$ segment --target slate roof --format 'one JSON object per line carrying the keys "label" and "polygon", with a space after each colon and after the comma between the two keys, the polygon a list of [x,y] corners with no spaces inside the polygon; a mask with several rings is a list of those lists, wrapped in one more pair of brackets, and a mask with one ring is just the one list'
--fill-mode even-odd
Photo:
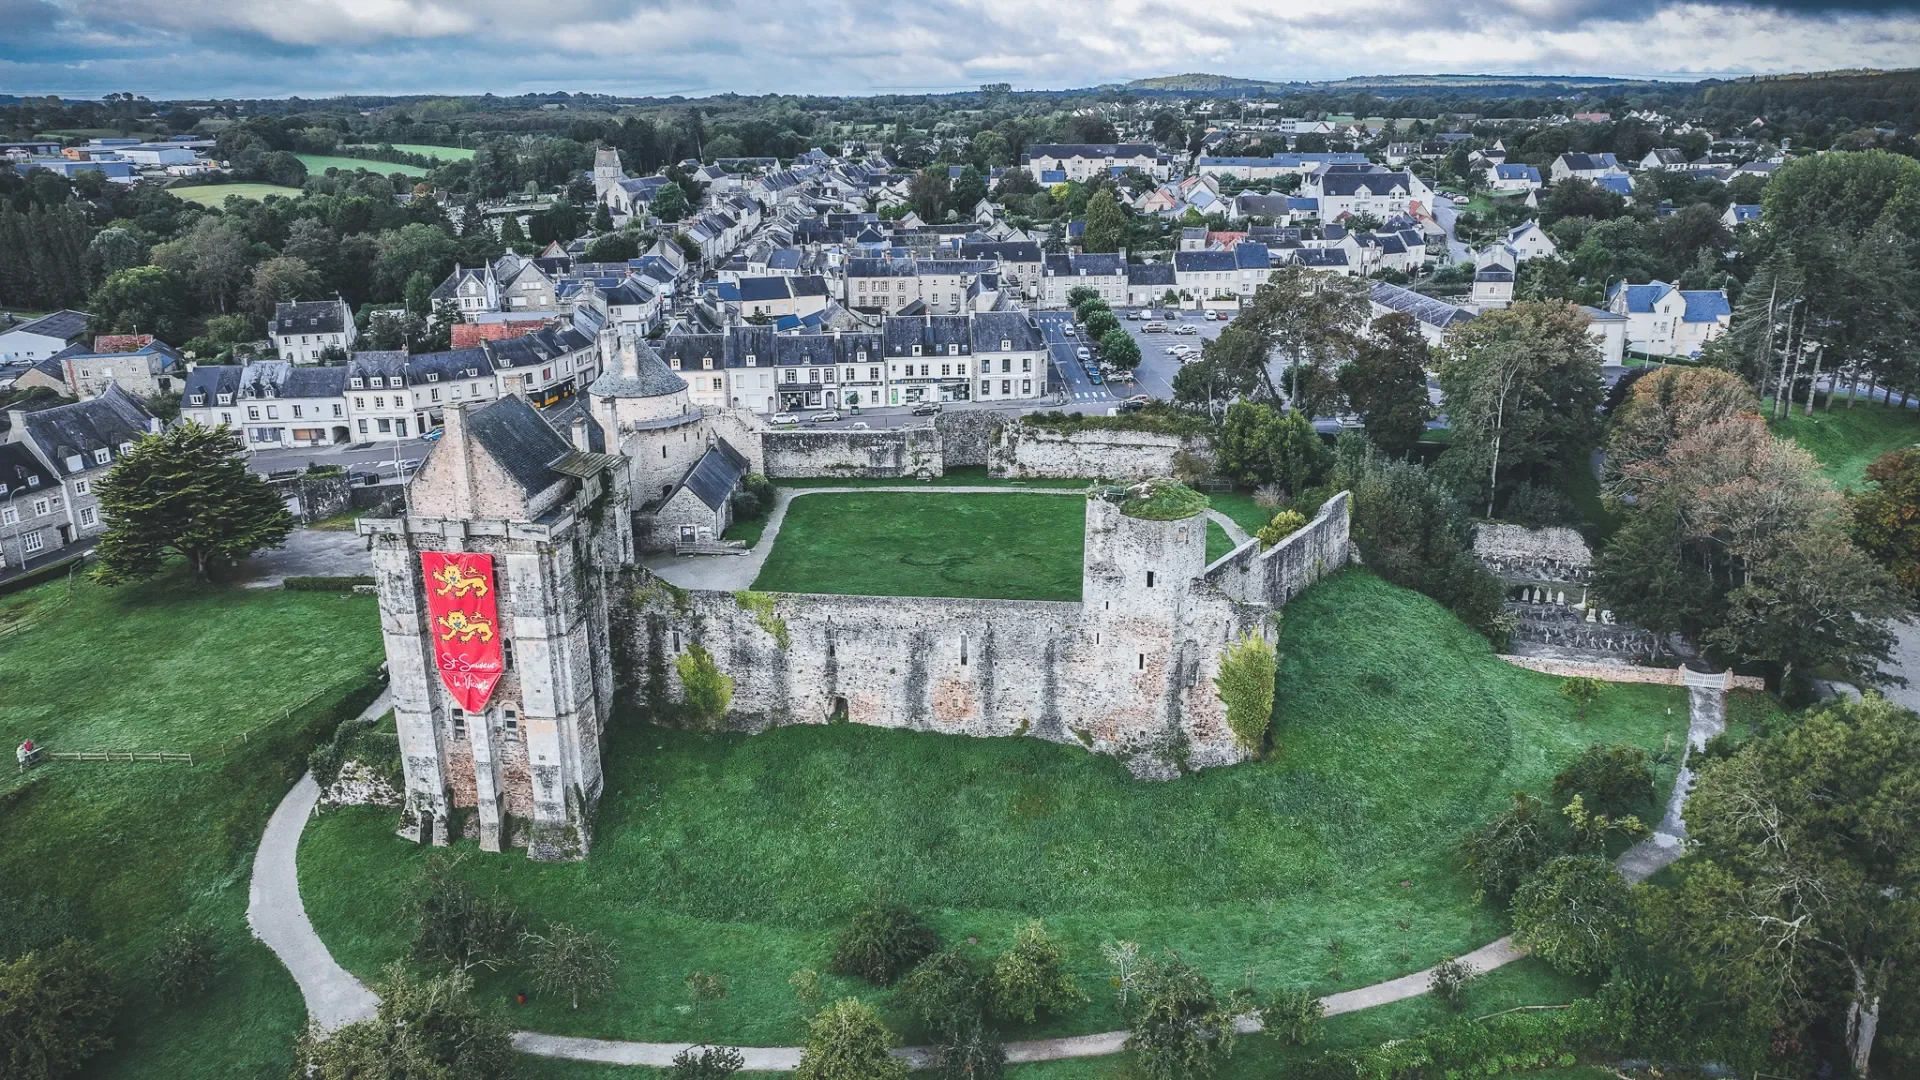
{"label": "slate roof", "polygon": [[[111,382],[100,396],[75,403],[26,413],[24,420],[26,436],[63,475],[74,475],[96,468],[92,455],[97,449],[109,449],[116,461],[121,443],[136,442],[147,433],[151,415],[140,399]],[[79,469],[73,469],[68,459],[76,454],[82,458]]]}
{"label": "slate roof", "polygon": [[1027,147],[1023,156],[1029,159],[1041,157],[1060,159],[1078,158],[1087,159],[1104,159],[1109,158],[1126,159],[1144,157],[1152,159],[1158,156],[1157,148],[1148,144],[1123,144],[1034,144]]}
{"label": "slate roof", "polygon": [[437,382],[493,375],[493,364],[485,349],[480,346],[432,353],[417,354],[408,358],[404,366],[409,385],[426,384],[429,375],[438,375]]}
{"label": "slate roof", "polygon": [[742,277],[738,283],[738,299],[743,302],[785,300],[791,296],[787,284],[787,277]]}
{"label": "slate roof", "polygon": [[56,478],[24,443],[0,443],[0,494],[39,488],[50,488],[54,485]]}
{"label": "slate roof", "polygon": [[1133,264],[1128,265],[1128,285],[1132,285],[1173,288],[1176,284],[1175,268],[1172,263],[1155,263]]}
{"label": "slate roof", "polygon": [[923,355],[947,354],[949,345],[958,345],[962,354],[972,351],[967,315],[929,315],[915,318],[887,318],[883,324],[882,337],[886,353],[891,356],[911,355],[913,345],[922,345]]}
{"label": "slate roof", "polygon": [[1001,341],[1010,342],[1010,349],[1016,351],[1038,351],[1047,348],[1044,337],[1025,311],[975,313],[971,320],[971,334],[973,341],[973,351],[982,352],[1001,351]]}
{"label": "slate roof", "polygon": [[1369,291],[1372,302],[1393,311],[1409,315],[1420,322],[1444,330],[1455,324],[1471,320],[1475,316],[1470,311],[1387,282],[1375,282]]}
{"label": "slate roof", "polygon": [[1523,164],[1498,164],[1493,167],[1497,180],[1523,180],[1533,183],[1541,183],[1541,178],[1539,171],[1535,166]]}
{"label": "slate roof", "polygon": [[1568,152],[1562,155],[1561,159],[1568,169],[1577,172],[1615,170],[1620,168],[1617,158],[1613,153],[1592,154]]}
{"label": "slate roof", "polygon": [[1716,290],[1681,291],[1686,306],[1682,319],[1686,322],[1713,322],[1722,317],[1731,317],[1730,301],[1724,292]]}
{"label": "slate roof", "polygon": [[551,464],[565,456],[574,448],[547,423],[527,401],[517,395],[509,395],[479,408],[469,410],[466,419],[468,434],[530,495],[544,490],[564,477],[552,469]]}
{"label": "slate roof", "polygon": [[975,260],[997,260],[1006,262],[1037,263],[1042,261],[1042,252],[1038,243],[1011,241],[1007,242],[970,242],[961,244],[960,253],[963,258]]}
{"label": "slate roof", "polygon": [[778,249],[768,253],[767,264],[770,270],[798,270],[802,263],[802,252],[795,249]]}
{"label": "slate roof", "polygon": [[1382,194],[1397,189],[1410,191],[1414,188],[1409,174],[1404,172],[1329,172],[1320,178],[1319,187],[1322,198],[1329,196],[1352,196],[1362,188],[1376,194]]}
{"label": "slate roof", "polygon": [[1607,298],[1609,307],[1624,289],[1626,312],[1631,313],[1652,313],[1657,302],[1672,290],[1672,285],[1656,280],[1644,285],[1634,285],[1623,282],[1618,283],[1609,288]]}
{"label": "slate roof", "polygon": [[[245,368],[237,365],[200,365],[187,374],[183,388],[183,400],[190,407],[212,406],[219,404],[219,394],[237,396],[240,379]],[[192,399],[197,394],[204,398],[197,406],[193,404]]]}
{"label": "slate roof", "polygon": [[0,331],[0,334],[17,333],[30,333],[65,340],[71,342],[84,335],[91,314],[66,308]]}
{"label": "slate roof", "polygon": [[723,439],[716,438],[714,445],[694,464],[682,482],[683,486],[710,508],[717,511],[724,505],[749,469],[749,462]]}
{"label": "slate roof", "polygon": [[1633,188],[1631,178],[1623,173],[1608,173],[1598,178],[1595,182],[1601,189],[1615,193],[1624,197],[1632,194]]}
{"label": "slate roof", "polygon": [[1235,196],[1233,202],[1236,211],[1242,214],[1279,217],[1284,215],[1290,210],[1288,197],[1284,195],[1263,195],[1251,192],[1244,192]]}
{"label": "slate roof", "polygon": [[296,365],[288,361],[255,361],[242,368],[236,386],[238,398],[333,398],[343,396],[349,369],[342,366]]}
{"label": "slate roof", "polygon": [[1294,261],[1301,266],[1327,268],[1344,267],[1349,264],[1346,250],[1339,248],[1302,248],[1294,253]]}
{"label": "slate roof", "polygon": [[674,373],[647,342],[636,341],[634,345],[636,356],[636,375],[629,376],[623,373],[621,360],[616,358],[588,389],[595,397],[614,397],[639,398],[664,396],[686,391],[687,383]]}
{"label": "slate roof", "polygon": [[346,321],[350,316],[344,303],[338,299],[326,301],[298,302],[284,302],[276,305],[275,314],[269,332],[273,334],[298,333],[346,333]]}
{"label": "slate roof", "polygon": [[1762,215],[1762,206],[1758,204],[1735,204],[1732,208],[1733,214],[1736,224],[1743,224],[1760,220]]}
{"label": "slate roof", "polygon": [[1172,255],[1177,273],[1232,271],[1237,267],[1233,251],[1177,251]]}

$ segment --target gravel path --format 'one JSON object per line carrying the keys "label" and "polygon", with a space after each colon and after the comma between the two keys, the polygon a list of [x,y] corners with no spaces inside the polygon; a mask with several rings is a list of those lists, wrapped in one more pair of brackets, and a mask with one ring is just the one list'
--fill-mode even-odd
{"label": "gravel path", "polygon": [[[368,988],[336,962],[314,930],[305,910],[298,883],[297,856],[300,837],[321,793],[310,772],[297,783],[272,814],[257,851],[250,885],[247,918],[253,933],[277,955],[295,979],[306,1002],[310,1022],[325,1032],[374,1015],[378,1000]],[[391,708],[389,693],[383,692],[361,715],[363,719],[377,718]]]}

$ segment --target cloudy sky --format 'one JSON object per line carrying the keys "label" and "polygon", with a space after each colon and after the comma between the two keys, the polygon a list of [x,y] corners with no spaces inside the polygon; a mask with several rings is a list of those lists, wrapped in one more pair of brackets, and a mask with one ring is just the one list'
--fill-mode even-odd
{"label": "cloudy sky", "polygon": [[1221,0],[893,0],[150,0],[0,0],[0,92],[89,96],[121,91],[160,96],[319,96],[346,93],[589,91],[631,94],[938,92],[1005,80],[1020,89],[1062,88],[1193,71],[1279,79],[1401,73],[1580,74],[1688,78],[1745,73],[1920,65],[1920,1],[1705,3],[1671,0]]}

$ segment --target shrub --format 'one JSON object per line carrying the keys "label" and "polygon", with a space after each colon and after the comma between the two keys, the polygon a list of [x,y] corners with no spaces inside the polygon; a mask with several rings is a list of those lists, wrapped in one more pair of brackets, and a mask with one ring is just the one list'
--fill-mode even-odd
{"label": "shrub", "polygon": [[988,989],[986,976],[977,966],[957,951],[949,949],[936,953],[919,963],[900,983],[895,993],[895,1002],[931,1032],[944,1039],[957,1034],[969,1025],[978,1026],[985,1011]]}
{"label": "shrub", "polygon": [[458,1077],[462,1080],[507,1080],[514,1075],[514,1051],[508,1029],[496,1013],[484,1011],[472,1001],[470,977],[461,972],[422,981],[411,979],[399,965],[388,968],[388,980],[378,989],[380,1000],[376,1017],[344,1026],[329,1035],[311,1027],[297,1043],[294,1076],[325,1080],[385,1077]]}
{"label": "shrub", "polygon": [[1042,921],[1034,920],[1017,932],[1014,946],[994,961],[990,984],[993,1012],[1002,1018],[1031,1023],[1042,1013],[1060,1014],[1085,1002],[1066,963],[1065,953],[1058,943],[1047,937]]}
{"label": "shrub", "polygon": [[[570,997],[572,1009],[578,1010],[581,997],[598,998],[612,987],[612,972],[618,961],[615,947],[596,932],[582,932],[562,924],[555,924],[543,935],[526,934],[524,938],[527,948],[529,970],[540,990]],[[719,996],[725,996],[723,985]]]}
{"label": "shrub", "polygon": [[1129,489],[1126,501],[1121,504],[1121,512],[1130,517],[1147,520],[1168,521],[1191,517],[1204,512],[1210,504],[1205,496],[1170,478],[1161,478],[1148,481]]}
{"label": "shrub", "polygon": [[674,660],[683,687],[685,705],[697,720],[710,724],[724,716],[729,711],[734,683],[733,678],[720,672],[710,653],[700,643],[693,643]]}
{"label": "shrub", "polygon": [[1530,878],[1514,893],[1512,912],[1515,941],[1557,969],[1574,975],[1602,972],[1618,954],[1628,930],[1629,887],[1607,860],[1595,854],[1555,857]]}
{"label": "shrub", "polygon": [[1324,1004],[1308,990],[1295,990],[1279,991],[1271,1001],[1258,1011],[1264,1030],[1285,1044],[1303,1046],[1310,1044],[1317,1033],[1318,1026],[1324,1015]]}
{"label": "shrub", "polygon": [[1467,988],[1471,982],[1479,976],[1480,972],[1466,961],[1449,957],[1444,959],[1431,970],[1427,988],[1434,998],[1449,1008],[1458,1009],[1465,1004]]}
{"label": "shrub", "polygon": [[1276,656],[1275,648],[1254,631],[1226,647],[1220,661],[1218,674],[1214,680],[1216,691],[1226,708],[1226,722],[1236,741],[1248,754],[1258,755],[1263,751],[1270,726],[1274,704]]}
{"label": "shrub", "polygon": [[1003,1075],[1006,1058],[1005,1049],[995,1034],[982,1023],[976,1022],[965,1026],[951,1037],[942,1040],[936,1048],[934,1071],[943,1080],[998,1080]]}
{"label": "shrub", "polygon": [[1305,516],[1293,509],[1283,509],[1278,511],[1268,523],[1260,529],[1256,535],[1261,541],[1263,550],[1270,549],[1289,536],[1305,527],[1307,520]]}
{"label": "shrub", "polygon": [[1504,902],[1553,854],[1549,830],[1551,823],[1540,800],[1524,793],[1514,793],[1509,807],[1492,816],[1481,826],[1468,832],[1462,841],[1461,848],[1468,871],[1483,898]]}
{"label": "shrub", "polygon": [[323,791],[335,782],[343,765],[348,761],[357,761],[375,770],[395,789],[404,788],[403,767],[397,735],[351,719],[340,724],[328,742],[316,747],[308,756],[308,766]]}
{"label": "shrub", "polygon": [[1624,744],[1609,746],[1596,743],[1584,750],[1567,769],[1554,777],[1552,790],[1557,799],[1566,800],[1577,795],[1582,797],[1584,805],[1601,814],[1617,816],[1647,807],[1655,801],[1651,760],[1647,751],[1641,747]]}
{"label": "shrub", "polygon": [[1579,720],[1584,724],[1588,709],[1607,689],[1605,681],[1587,676],[1574,676],[1564,679],[1560,685],[1560,692],[1575,703]]}
{"label": "shrub", "polygon": [[9,1080],[54,1080],[78,1069],[85,1061],[113,1045],[107,1033],[119,1008],[110,973],[86,946],[68,939],[48,949],[33,951],[0,966],[0,1064]]}
{"label": "shrub", "polygon": [[666,1074],[674,1080],[724,1080],[744,1068],[744,1058],[738,1050],[728,1047],[706,1047],[689,1047],[676,1056]]}
{"label": "shrub", "polygon": [[156,984],[163,994],[169,996],[185,993],[197,993],[205,989],[216,973],[217,956],[213,928],[207,924],[182,922],[171,926],[153,961]]}
{"label": "shrub", "polygon": [[458,867],[462,857],[430,856],[404,904],[403,914],[416,921],[411,955],[421,963],[446,963],[463,972],[474,967],[496,968],[507,962],[518,945],[524,929],[514,909],[499,895],[484,897],[459,874]]}
{"label": "shrub", "polygon": [[1140,966],[1126,1049],[1134,1053],[1139,1073],[1148,1080],[1185,1080],[1208,1077],[1231,1053],[1235,1038],[1233,1018],[1217,997],[1210,981],[1177,953],[1170,952],[1159,958],[1149,958]]}
{"label": "shrub", "polygon": [[864,978],[877,985],[890,986],[913,967],[938,949],[938,937],[916,914],[900,907],[876,903],[859,911],[836,939],[829,969],[833,973]]}
{"label": "shrub", "polygon": [[284,579],[282,588],[289,591],[350,592],[357,586],[374,586],[377,580],[370,576],[297,576]]}
{"label": "shrub", "polygon": [[905,1080],[909,1071],[906,1062],[889,1054],[895,1039],[871,1007],[858,999],[848,998],[829,1005],[812,1020],[801,1060],[794,1074],[795,1080]]}

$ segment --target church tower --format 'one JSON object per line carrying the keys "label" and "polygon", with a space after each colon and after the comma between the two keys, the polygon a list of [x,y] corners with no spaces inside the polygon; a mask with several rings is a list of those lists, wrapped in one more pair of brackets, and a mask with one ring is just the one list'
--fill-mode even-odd
{"label": "church tower", "polygon": [[625,176],[618,149],[601,148],[596,151],[594,165],[595,202],[605,204],[608,191],[615,187]]}

